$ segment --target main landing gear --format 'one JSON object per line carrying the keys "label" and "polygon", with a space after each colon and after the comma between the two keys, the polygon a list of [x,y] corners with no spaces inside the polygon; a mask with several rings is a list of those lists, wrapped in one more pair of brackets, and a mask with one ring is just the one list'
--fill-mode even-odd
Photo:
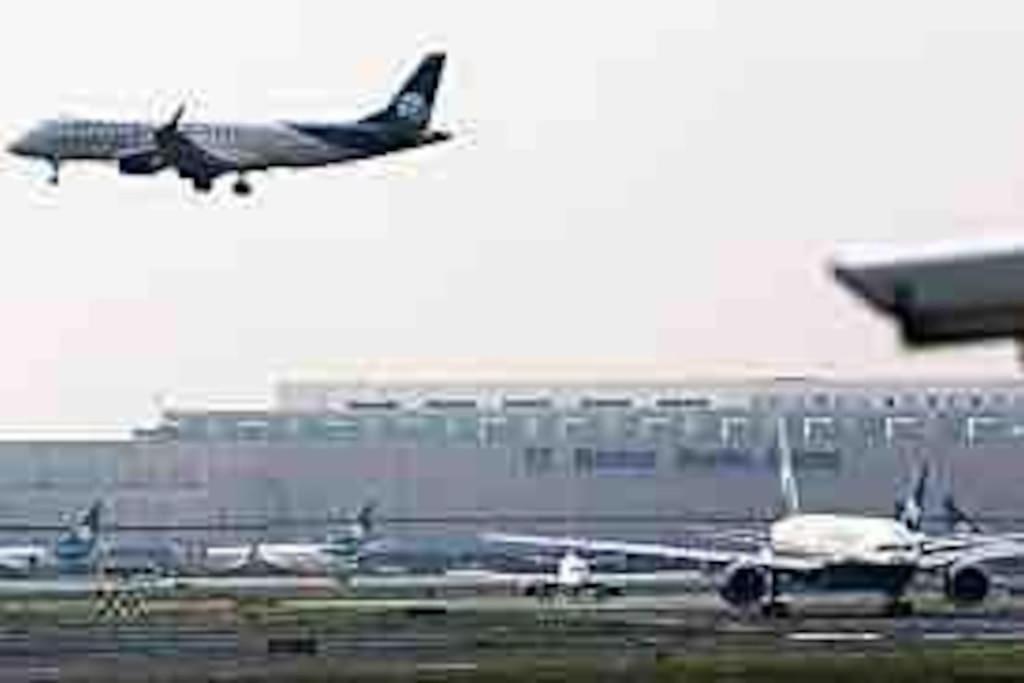
{"label": "main landing gear", "polygon": [[779,595],[779,575],[773,571],[769,571],[767,578],[768,588],[767,593],[761,605],[761,615],[767,618],[784,618],[790,616],[790,606],[788,602]]}
{"label": "main landing gear", "polygon": [[[253,193],[253,187],[244,176],[240,175],[231,187],[234,194],[241,197],[248,196]],[[205,194],[210,192],[213,187],[213,179],[206,176],[197,176],[192,178],[193,189],[197,192]]]}
{"label": "main landing gear", "polygon": [[787,601],[776,598],[772,600],[762,603],[761,608],[761,615],[766,618],[785,618],[791,615],[790,605]]}
{"label": "main landing gear", "polygon": [[232,187],[233,192],[238,196],[249,196],[253,190],[252,185],[246,180],[244,176],[240,176],[235,182]]}
{"label": "main landing gear", "polygon": [[49,184],[55,186],[59,185],[60,177],[60,161],[54,157],[50,162],[51,173],[48,179]]}
{"label": "main landing gear", "polygon": [[913,615],[913,604],[910,600],[903,597],[896,597],[887,603],[884,612],[886,616],[893,617],[908,617]]}

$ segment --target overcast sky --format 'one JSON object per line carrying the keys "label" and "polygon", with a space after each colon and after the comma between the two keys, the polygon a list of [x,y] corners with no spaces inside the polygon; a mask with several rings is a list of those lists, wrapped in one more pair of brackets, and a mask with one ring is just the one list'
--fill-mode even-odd
{"label": "overcast sky", "polygon": [[239,201],[223,179],[212,196],[197,196],[173,175],[120,179],[110,167],[68,166],[59,190],[47,186],[45,166],[5,155],[0,166],[0,428],[119,427],[151,418],[155,395],[174,403],[264,401],[275,380],[455,366],[476,372],[584,367],[644,375],[1011,376],[1019,372],[1010,346],[911,355],[901,350],[892,329],[830,280],[824,262],[840,243],[887,241],[912,242],[1024,231],[1024,8],[1017,2],[530,2],[247,3],[90,1],[9,3],[0,50],[0,131],[5,143],[36,119],[62,114],[162,120],[184,99],[190,119],[347,119],[381,105],[427,49],[450,53],[433,122],[457,134],[449,144],[358,165],[254,177],[256,194]]}

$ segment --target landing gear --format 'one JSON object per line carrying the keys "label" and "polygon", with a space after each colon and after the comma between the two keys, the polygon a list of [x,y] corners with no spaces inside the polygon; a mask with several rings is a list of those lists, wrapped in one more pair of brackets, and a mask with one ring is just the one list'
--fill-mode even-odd
{"label": "landing gear", "polygon": [[252,185],[242,176],[240,176],[233,185],[232,188],[233,192],[238,196],[249,196],[253,191]]}
{"label": "landing gear", "polygon": [[885,615],[891,617],[908,617],[913,615],[913,603],[909,600],[901,597],[897,597],[887,603],[885,610]]}
{"label": "landing gear", "polygon": [[60,163],[58,159],[54,158],[50,160],[51,174],[48,179],[49,184],[55,186],[59,185],[60,175]]}
{"label": "landing gear", "polygon": [[773,599],[762,604],[761,609],[762,616],[769,618],[784,618],[790,616],[790,606],[785,600]]}
{"label": "landing gear", "polygon": [[764,601],[761,606],[761,612],[763,617],[770,618],[783,618],[789,616],[790,612],[790,604],[779,596],[779,576],[774,571],[770,571],[768,577],[768,590]]}
{"label": "landing gear", "polygon": [[211,178],[201,177],[195,177],[193,180],[193,187],[196,192],[203,193],[208,193],[212,190],[213,184]]}

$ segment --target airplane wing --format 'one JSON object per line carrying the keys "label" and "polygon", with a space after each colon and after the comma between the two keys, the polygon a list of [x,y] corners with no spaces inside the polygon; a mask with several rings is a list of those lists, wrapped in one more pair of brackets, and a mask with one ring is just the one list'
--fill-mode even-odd
{"label": "airplane wing", "polygon": [[1016,536],[998,536],[987,534],[963,534],[954,536],[930,538],[925,541],[922,548],[921,568],[927,570],[941,570],[956,564],[971,564],[1024,557],[1024,541]]}
{"label": "airplane wing", "polygon": [[170,163],[186,178],[214,178],[224,173],[237,169],[239,164],[222,152],[216,152],[194,140],[187,132],[176,132],[173,137],[162,141],[161,152]]}
{"label": "airplane wing", "polygon": [[[485,570],[468,569],[464,570],[452,570],[439,574],[382,576],[374,575],[356,575],[349,580],[348,589],[354,592],[397,592],[478,590],[513,590],[521,594],[531,586],[542,584],[558,584],[557,573],[502,572]],[[700,571],[660,571],[640,573],[614,572],[597,572],[589,574],[589,581],[597,584],[627,588],[651,588],[700,585],[707,577]]]}
{"label": "airplane wing", "polygon": [[148,175],[157,173],[167,167],[168,162],[157,146],[152,145],[122,151],[116,159],[121,173],[131,175]]}
{"label": "airplane wing", "polygon": [[1019,275],[1024,265],[1024,245],[1018,240],[999,238],[975,238],[968,242],[933,243],[899,248],[861,245],[847,248],[833,260],[832,271],[837,280],[878,311],[894,319],[907,346],[919,347],[1003,338],[1020,339],[1024,334],[1024,289]]}
{"label": "airplane wing", "polygon": [[0,548],[0,576],[24,576],[51,563],[52,559],[47,549],[41,546],[10,546]]}
{"label": "airplane wing", "polygon": [[246,546],[224,546],[207,548],[203,561],[204,569],[215,574],[235,573],[243,570],[254,561],[257,550],[254,543]]}
{"label": "airplane wing", "polygon": [[331,566],[331,558],[324,554],[321,546],[317,544],[260,544],[257,558],[274,570],[280,572],[300,574],[321,574],[327,572]]}
{"label": "airplane wing", "polygon": [[513,534],[487,533],[481,536],[487,542],[597,553],[613,553],[689,561],[710,568],[720,568],[741,562],[781,571],[801,572],[819,570],[823,565],[820,561],[800,558],[782,557],[760,552],[723,550],[652,543],[643,543]]}
{"label": "airplane wing", "polygon": [[153,137],[160,155],[169,164],[178,170],[180,177],[192,179],[198,183],[208,183],[221,174],[237,169],[238,165],[232,160],[220,154],[216,154],[205,146],[200,144],[184,129],[178,126],[185,109],[182,105],[175,113],[168,123],[154,130]]}

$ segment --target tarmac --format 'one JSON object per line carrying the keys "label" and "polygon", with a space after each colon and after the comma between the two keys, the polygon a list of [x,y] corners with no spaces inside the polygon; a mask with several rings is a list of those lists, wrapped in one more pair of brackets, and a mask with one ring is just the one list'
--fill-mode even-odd
{"label": "tarmac", "polygon": [[882,616],[880,601],[856,597],[841,600],[795,599],[790,616],[774,619],[730,609],[712,592],[692,592],[661,595],[630,595],[599,600],[558,598],[550,600],[508,596],[475,596],[443,599],[342,597],[242,598],[237,601],[164,598],[145,599],[137,611],[99,610],[97,600],[37,600],[8,602],[0,614],[0,680],[62,679],[79,670],[86,679],[117,671],[122,680],[133,680],[125,661],[145,660],[147,673],[202,666],[225,673],[280,671],[289,666],[322,667],[330,671],[465,675],[498,662],[558,666],[566,662],[647,662],[700,656],[783,657],[827,653],[847,655],[966,651],[997,647],[1019,652],[1024,641],[1024,599],[999,595],[983,607],[959,610],[934,595],[919,596],[913,616],[897,618]]}

